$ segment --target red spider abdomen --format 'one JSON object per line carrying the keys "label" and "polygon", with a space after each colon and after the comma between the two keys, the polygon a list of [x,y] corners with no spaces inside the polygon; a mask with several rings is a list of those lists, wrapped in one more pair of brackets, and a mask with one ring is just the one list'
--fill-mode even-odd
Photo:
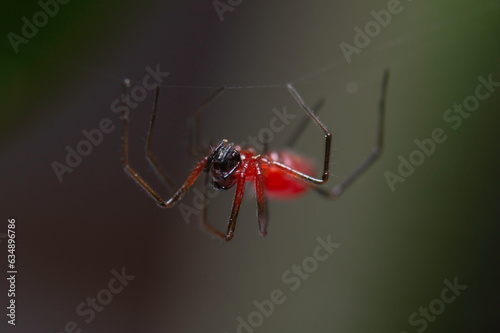
{"label": "red spider abdomen", "polygon": [[[302,194],[310,187],[302,181],[287,174],[282,170],[276,167],[270,166],[264,169],[266,177],[266,194],[269,198],[281,200],[293,199]],[[273,152],[268,155],[273,160],[274,160],[286,165],[302,173],[309,175],[314,175],[315,169],[312,161],[289,151],[282,151],[278,152]]]}

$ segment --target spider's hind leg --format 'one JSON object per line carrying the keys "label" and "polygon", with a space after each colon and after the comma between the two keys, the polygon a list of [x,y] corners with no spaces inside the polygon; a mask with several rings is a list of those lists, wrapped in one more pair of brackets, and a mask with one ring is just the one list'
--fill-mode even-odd
{"label": "spider's hind leg", "polygon": [[159,94],[159,86],[157,86],[155,92],[154,102],[153,106],[153,110],[148,131],[146,144],[145,149],[146,154],[146,158],[148,162],[158,177],[163,183],[167,187],[168,187],[175,192],[176,186],[172,180],[168,177],[166,173],[161,167],[154,157],[151,152],[151,145],[153,132],[154,128],[154,124],[156,119],[157,110]]}
{"label": "spider's hind leg", "polygon": [[201,127],[200,125],[201,121],[201,115],[204,110],[219,97],[221,96],[226,89],[226,87],[221,87],[205,100],[194,112],[189,121],[190,134],[189,139],[189,153],[194,156],[199,156],[205,152],[200,141]]}
{"label": "spider's hind leg", "polygon": [[[292,148],[296,143],[300,137],[304,132],[307,126],[310,122],[310,118],[306,115],[304,115],[301,120],[301,121],[289,136],[289,137],[283,146],[287,147]],[[314,110],[315,114],[317,115],[326,102],[326,98],[322,98],[314,104],[312,110]]]}
{"label": "spider's hind leg", "polygon": [[[202,158],[194,167],[184,182],[175,192],[173,196],[166,200],[165,200],[150,186],[146,182],[130,165],[128,157],[129,131],[129,109],[126,102],[128,95],[128,91],[130,87],[130,81],[127,79],[123,81],[121,98],[123,106],[123,113],[121,118],[123,122],[123,134],[122,138],[123,150],[123,156],[122,161],[125,172],[154,200],[155,200],[160,207],[165,208],[171,207],[182,198],[185,193],[194,183],[204,168],[208,159],[209,155]],[[148,136],[152,135],[152,131],[154,122],[154,118],[153,116],[152,122]],[[156,105],[153,114],[154,116],[156,114]],[[157,97],[158,95],[158,88],[157,90]]]}
{"label": "spider's hind leg", "polygon": [[313,188],[319,193],[333,200],[337,198],[357,179],[380,157],[383,147],[384,139],[383,141],[385,111],[387,87],[389,78],[389,72],[387,69],[383,75],[381,91],[378,107],[378,117],[377,136],[375,146],[366,158],[353,170],[349,176],[340,183],[335,186],[332,190],[328,191],[321,188]]}

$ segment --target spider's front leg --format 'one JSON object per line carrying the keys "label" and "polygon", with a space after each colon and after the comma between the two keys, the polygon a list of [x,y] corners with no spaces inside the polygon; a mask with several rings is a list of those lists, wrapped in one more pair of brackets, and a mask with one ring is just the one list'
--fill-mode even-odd
{"label": "spider's front leg", "polygon": [[385,70],[383,75],[378,107],[378,116],[377,135],[375,145],[374,147],[367,157],[351,172],[349,176],[330,190],[330,191],[319,188],[315,188],[316,191],[330,199],[335,199],[342,195],[347,188],[364,173],[367,169],[373,165],[376,160],[380,157],[383,148],[385,108],[388,82],[389,78],[389,70]]}
{"label": "spider's front leg", "polygon": [[189,122],[190,130],[189,129],[190,134],[189,141],[190,139],[189,148],[189,152],[194,156],[199,156],[203,150],[202,145],[200,141],[201,131],[200,122],[201,124],[201,116],[204,110],[210,105],[217,99],[219,98],[226,89],[226,87],[221,87],[216,91],[201,104],[194,112]]}
{"label": "spider's front leg", "polygon": [[[237,218],[241,204],[244,193],[245,187],[246,178],[245,171],[247,170],[247,166],[245,164],[238,176],[235,193],[233,201],[231,214],[229,220],[227,231],[225,234],[214,227],[208,223],[207,218],[207,205],[206,200],[204,203],[204,208],[202,220],[202,226],[209,232],[225,241],[230,241],[233,237]],[[204,201],[207,198],[206,189],[208,181],[208,175],[207,173],[205,184],[205,190]]]}
{"label": "spider's front leg", "polygon": [[325,190],[316,186],[324,184],[328,180],[331,139],[331,134],[307,105],[292,84],[287,85],[288,90],[306,113],[325,134],[325,151],[323,172],[322,179],[318,179],[302,173],[278,162],[271,161],[272,164],[290,175],[307,183],[315,185],[314,189],[321,194],[332,200],[337,198],[377,160],[381,154],[383,146],[384,118],[385,118],[385,101],[390,71],[386,70],[383,75],[381,91],[378,108],[379,120],[378,119],[377,137],[375,146],[369,155],[365,159],[347,178],[337,185],[331,190]]}
{"label": "spider's front leg", "polygon": [[262,170],[262,157],[258,155],[255,159],[256,176],[255,183],[257,206],[258,211],[257,213],[258,219],[259,231],[262,236],[265,236],[267,233],[268,215],[267,202],[265,195],[265,177]]}
{"label": "spider's front leg", "polygon": [[[148,185],[144,179],[129,165],[128,156],[129,126],[129,109],[126,100],[128,96],[128,90],[130,87],[130,81],[127,79],[123,81],[122,88],[122,93],[121,97],[123,106],[123,114],[122,118],[123,122],[123,136],[122,140],[123,144],[123,163],[124,169],[134,181],[150,195],[157,203],[161,207],[168,208],[174,205],[194,183],[204,168],[208,159],[209,155],[206,156],[198,162],[180,188],[176,191],[172,197],[166,200],[162,199],[160,195]],[[156,103],[158,94],[158,90],[155,99],[155,106],[150,131],[151,135],[156,111]],[[148,136],[148,146],[149,148],[150,136]]]}

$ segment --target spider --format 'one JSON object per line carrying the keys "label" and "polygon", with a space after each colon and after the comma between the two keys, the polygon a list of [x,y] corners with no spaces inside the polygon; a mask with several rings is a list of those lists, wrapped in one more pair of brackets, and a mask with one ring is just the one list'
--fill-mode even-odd
{"label": "spider", "polygon": [[[258,228],[261,235],[266,236],[268,220],[267,197],[274,199],[288,199],[297,197],[309,189],[313,189],[328,199],[336,199],[362,174],[374,163],[381,153],[383,145],[383,128],[385,108],[385,100],[389,74],[387,69],[383,75],[378,111],[377,137],[375,147],[365,159],[347,178],[330,190],[319,187],[327,182],[329,178],[330,153],[332,136],[326,127],[306,103],[291,83],[285,85],[293,97],[309,117],[324,134],[325,142],[324,160],[321,178],[316,178],[310,175],[315,168],[309,160],[288,150],[266,151],[260,153],[252,146],[240,146],[223,139],[214,147],[208,150],[190,172],[184,182],[169,199],[165,200],[128,164],[128,143],[129,111],[126,101],[130,84],[130,80],[124,79],[122,87],[123,119],[123,165],[126,172],[162,208],[170,208],[180,200],[201,174],[205,172],[205,192],[209,178],[215,189],[224,191],[236,186],[228,227],[225,233],[215,228],[207,222],[206,205],[202,216],[202,226],[209,232],[225,241],[233,239],[238,214],[245,188],[246,182],[252,182],[256,192]],[[157,110],[160,87],[156,87],[151,119],[147,136],[146,148],[146,157],[154,170],[164,182],[175,190],[173,183],[165,174],[151,153],[151,142]],[[199,124],[198,119],[202,111],[227,88],[222,87],[193,113],[195,122],[192,132],[192,141],[198,141]],[[305,126],[306,117],[292,139],[296,139]]]}

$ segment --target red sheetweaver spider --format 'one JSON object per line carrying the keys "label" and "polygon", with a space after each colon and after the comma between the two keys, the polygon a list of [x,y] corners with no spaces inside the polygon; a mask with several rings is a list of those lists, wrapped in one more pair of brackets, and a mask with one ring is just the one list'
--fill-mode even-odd
{"label": "red sheetweaver spider", "polygon": [[[253,182],[255,187],[257,203],[259,232],[263,236],[267,234],[267,225],[268,221],[266,196],[276,199],[292,198],[301,194],[311,188],[326,197],[333,200],[340,196],[355,180],[371,166],[380,155],[383,147],[383,131],[385,107],[385,100],[389,74],[387,69],[383,76],[381,92],[378,109],[379,115],[376,145],[367,157],[346,179],[329,191],[319,187],[327,182],[329,175],[330,154],[331,146],[331,134],[303,99],[291,83],[286,84],[287,89],[305,112],[323,132],[325,136],[325,148],[323,170],[321,179],[308,175],[314,168],[307,159],[288,151],[265,151],[259,154],[254,147],[242,147],[229,142],[224,139],[206,153],[202,159],[197,163],[184,182],[169,199],[165,200],[154,190],[130,166],[128,160],[128,116],[129,110],[126,102],[130,81],[126,79],[123,83],[122,101],[124,105],[123,122],[123,159],[124,169],[140,187],[144,189],[157,203],[161,208],[169,208],[179,201],[202,173],[206,173],[206,184],[210,175],[214,188],[221,190],[227,190],[236,186],[229,223],[225,234],[207,223],[206,208],[202,218],[202,224],[205,229],[225,241],[233,239],[237,217],[244,193],[246,182]],[[151,153],[151,142],[157,111],[159,88],[157,86],[154,100],[153,111],[147,137],[146,150],[146,157],[157,174],[161,177],[164,182],[173,188],[173,184],[162,170]],[[198,140],[196,131],[199,131],[198,118],[201,112],[209,103],[222,94],[225,88],[221,88],[195,112],[195,125],[193,135]],[[299,131],[306,127],[304,122]]]}

